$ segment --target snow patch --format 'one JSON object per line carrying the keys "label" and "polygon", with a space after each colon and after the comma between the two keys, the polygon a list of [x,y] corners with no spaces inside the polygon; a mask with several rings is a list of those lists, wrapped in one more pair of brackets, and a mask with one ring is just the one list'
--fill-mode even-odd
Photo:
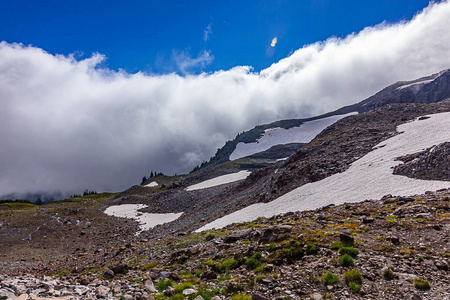
{"label": "snow patch", "polygon": [[208,188],[224,184],[231,183],[237,181],[242,180],[246,178],[250,175],[251,171],[243,170],[245,171],[240,171],[236,173],[229,174],[220,176],[212,179],[210,179],[194,185],[192,185],[186,188],[187,191],[191,191]]}
{"label": "snow patch", "polygon": [[276,159],[277,162],[282,161],[284,161],[288,159],[290,157],[284,157],[286,158],[282,158]]}
{"label": "snow patch", "polygon": [[335,174],[322,180],[304,185],[268,203],[260,203],[252,205],[216,220],[198,229],[200,231],[222,227],[232,223],[252,221],[258,217],[267,217],[292,211],[298,211],[311,210],[331,204],[339,205],[348,202],[358,202],[368,199],[379,199],[386,194],[405,195],[419,194],[429,190],[436,190],[450,187],[450,181],[433,181],[414,179],[403,176],[391,174],[393,167],[401,163],[394,158],[421,151],[433,145],[437,145],[450,140],[450,112],[431,115],[429,119],[410,122],[397,127],[397,131],[401,133],[375,146],[373,150],[352,164],[348,170],[342,173]]}
{"label": "snow patch", "polygon": [[123,204],[121,205],[111,206],[106,209],[104,213],[111,216],[127,218],[133,219],[140,223],[140,230],[135,234],[137,235],[144,231],[148,230],[158,225],[166,223],[171,222],[179,218],[183,213],[169,213],[165,214],[138,212],[142,209],[148,207],[148,205],[142,204]]}
{"label": "snow patch", "polygon": [[357,112],[352,112],[347,114],[332,116],[325,118],[306,122],[297,127],[293,127],[288,129],[278,128],[280,127],[274,128],[266,129],[260,139],[253,143],[237,143],[236,148],[230,156],[229,160],[234,160],[267,150],[276,145],[295,143],[308,143],[323,130],[334,123],[343,118],[352,115],[357,114]]}
{"label": "snow patch", "polygon": [[433,79],[429,80],[425,80],[409,84],[401,86],[395,89],[398,90],[399,90],[409,87],[416,85],[429,83],[435,80]]}
{"label": "snow patch", "polygon": [[158,183],[154,181],[146,185],[144,186],[146,187],[154,187],[158,186]]}

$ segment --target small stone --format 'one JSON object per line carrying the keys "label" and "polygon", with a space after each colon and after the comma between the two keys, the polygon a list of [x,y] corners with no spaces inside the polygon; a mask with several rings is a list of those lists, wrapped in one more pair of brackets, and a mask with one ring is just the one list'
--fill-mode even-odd
{"label": "small stone", "polygon": [[354,243],[354,237],[350,234],[352,233],[345,232],[341,232],[340,235],[340,240],[343,242]]}
{"label": "small stone", "polygon": [[266,264],[268,265],[264,266],[263,271],[267,273],[270,272],[272,272],[274,268],[274,265],[272,264]]}
{"label": "small stone", "polygon": [[206,241],[210,241],[214,239],[215,237],[215,235],[213,234],[208,234],[205,238]]}
{"label": "small stone", "polygon": [[107,279],[110,279],[114,277],[115,275],[115,274],[111,269],[107,269],[103,274],[103,277]]}
{"label": "small stone", "polygon": [[167,296],[172,296],[176,293],[175,289],[169,286],[170,287],[167,287],[166,291],[165,289],[163,293]]}
{"label": "small stone", "polygon": [[441,260],[436,260],[435,263],[435,265],[438,269],[443,270],[448,270],[449,268],[448,264],[445,261]]}
{"label": "small stone", "polygon": [[196,293],[198,292],[194,289],[190,288],[183,290],[182,294],[186,296],[188,296]]}
{"label": "small stone", "polygon": [[129,266],[127,264],[123,263],[119,263],[119,264],[114,265],[109,268],[111,270],[115,273],[113,274],[122,274],[129,270]]}
{"label": "small stone", "polygon": [[406,295],[404,299],[407,300],[420,300],[422,299],[419,295],[415,294],[410,294]]}
{"label": "small stone", "polygon": [[252,300],[269,300],[271,299],[264,296],[259,293],[254,293],[252,296]]}
{"label": "small stone", "polygon": [[170,274],[171,273],[167,271],[163,271],[159,273],[158,273],[155,279],[155,281],[162,280],[160,279],[165,279],[169,278]]}
{"label": "small stone", "polygon": [[375,219],[372,217],[364,217],[363,219],[362,217],[362,222],[365,224],[374,222]]}
{"label": "small stone", "polygon": [[208,279],[217,279],[217,275],[214,271],[210,270],[208,270],[206,271],[201,274],[201,278]]}
{"label": "small stone", "polygon": [[310,295],[311,299],[318,300],[320,300],[324,297],[319,293],[314,293]]}
{"label": "small stone", "polygon": [[157,291],[155,287],[154,286],[153,282],[150,277],[149,279],[146,280],[144,286],[145,290],[146,290],[151,293],[156,293]]}
{"label": "small stone", "polygon": [[398,236],[394,235],[393,235],[389,237],[389,240],[394,244],[399,244],[400,242],[400,240]]}
{"label": "small stone", "polygon": [[436,224],[432,226],[433,229],[438,231],[442,230],[443,226],[442,224]]}

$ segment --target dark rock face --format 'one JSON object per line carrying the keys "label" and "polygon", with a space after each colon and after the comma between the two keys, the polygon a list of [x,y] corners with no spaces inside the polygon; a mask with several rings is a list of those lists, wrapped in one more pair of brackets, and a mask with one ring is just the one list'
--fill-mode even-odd
{"label": "dark rock face", "polygon": [[450,141],[427,149],[425,151],[397,158],[405,163],[395,166],[393,174],[406,176],[412,178],[428,180],[437,180],[450,181]]}
{"label": "dark rock face", "polygon": [[357,111],[361,112],[365,112],[394,103],[436,103],[450,98],[450,70],[444,70],[442,72],[418,79],[413,81],[405,82],[398,82],[384,89],[376,94],[361,102],[352,106],[353,109],[357,108]]}
{"label": "dark rock face", "polygon": [[121,274],[127,272],[129,268],[127,264],[123,263],[119,263],[119,264],[114,265],[109,268],[111,270],[115,273],[113,274]]}

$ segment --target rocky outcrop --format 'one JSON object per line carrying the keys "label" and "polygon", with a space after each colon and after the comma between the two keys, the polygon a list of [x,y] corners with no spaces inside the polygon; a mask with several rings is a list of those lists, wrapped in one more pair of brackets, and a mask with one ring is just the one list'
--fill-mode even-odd
{"label": "rocky outcrop", "polygon": [[450,181],[450,141],[439,145],[436,145],[421,152],[397,158],[405,163],[395,166],[393,174],[401,175],[413,178],[428,180],[437,180]]}

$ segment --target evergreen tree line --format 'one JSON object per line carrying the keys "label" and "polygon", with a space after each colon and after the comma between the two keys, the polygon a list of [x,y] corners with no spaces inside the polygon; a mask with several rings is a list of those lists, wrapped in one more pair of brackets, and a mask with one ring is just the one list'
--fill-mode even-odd
{"label": "evergreen tree line", "polygon": [[141,185],[145,183],[148,180],[153,177],[164,176],[165,176],[165,174],[161,172],[158,172],[154,171],[156,172],[151,171],[149,176],[145,176],[142,178]]}

